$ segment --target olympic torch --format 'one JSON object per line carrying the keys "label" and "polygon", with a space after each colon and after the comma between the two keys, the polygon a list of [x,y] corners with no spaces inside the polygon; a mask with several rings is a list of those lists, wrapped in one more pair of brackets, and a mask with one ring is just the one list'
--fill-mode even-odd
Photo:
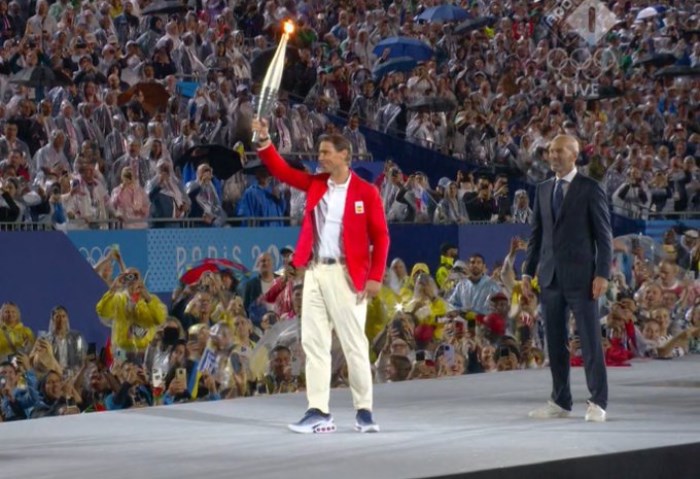
{"label": "olympic torch", "polygon": [[[279,89],[284,71],[286,50],[289,38],[294,31],[294,24],[290,21],[285,21],[283,25],[283,34],[273,57],[265,75],[257,101],[257,118],[261,119],[269,115],[273,105],[278,96]],[[258,133],[254,132],[252,139],[253,143],[257,143],[258,137]]]}

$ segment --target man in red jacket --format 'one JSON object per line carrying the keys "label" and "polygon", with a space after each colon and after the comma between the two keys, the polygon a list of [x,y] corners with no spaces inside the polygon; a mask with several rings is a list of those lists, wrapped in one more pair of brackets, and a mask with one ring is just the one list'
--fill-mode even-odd
{"label": "man in red jacket", "polygon": [[253,120],[253,130],[259,133],[258,155],[273,176],[295,188],[306,192],[307,197],[300,235],[292,262],[294,268],[305,268],[301,324],[302,343],[306,356],[306,375],[308,410],[300,421],[289,426],[292,431],[300,433],[334,432],[335,428],[329,408],[332,330],[336,332],[347,362],[354,406],[357,411],[355,429],[361,432],[378,432],[379,428],[372,418],[372,382],[368,340],[364,332],[368,297],[378,295],[383,277],[389,248],[389,235],[381,199],[376,188],[351,172],[352,146],[342,135],[323,135],[319,141],[319,162],[325,173],[313,175],[290,167],[271,144],[266,121]]}

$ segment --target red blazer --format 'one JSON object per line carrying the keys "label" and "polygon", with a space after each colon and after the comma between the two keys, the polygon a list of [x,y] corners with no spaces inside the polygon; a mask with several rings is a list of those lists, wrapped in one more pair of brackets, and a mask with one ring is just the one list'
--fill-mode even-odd
{"label": "red blazer", "polygon": [[[356,291],[364,291],[367,280],[382,282],[388,256],[389,236],[381,198],[376,187],[351,172],[352,177],[347,194],[341,234],[341,249],[344,253],[349,274]],[[314,210],[328,189],[328,174],[310,174],[290,167],[273,146],[271,145],[258,151],[259,158],[275,178],[307,193],[306,204],[300,234],[292,262],[295,267],[305,267],[312,259],[315,237]]]}

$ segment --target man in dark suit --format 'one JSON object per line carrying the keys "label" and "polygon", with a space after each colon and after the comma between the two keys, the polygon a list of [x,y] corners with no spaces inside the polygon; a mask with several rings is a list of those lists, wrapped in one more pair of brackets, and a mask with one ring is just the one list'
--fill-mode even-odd
{"label": "man in dark suit", "polygon": [[560,135],[552,140],[549,148],[550,166],[556,176],[538,185],[535,198],[531,237],[528,246],[525,273],[523,277],[524,292],[531,293],[531,279],[537,271],[546,328],[546,335],[553,385],[551,400],[543,407],[530,412],[530,417],[543,418],[567,417],[573,407],[569,379],[568,322],[569,312],[573,313],[583,355],[587,384],[591,395],[585,417],[586,421],[605,422],[608,392],[597,301],[607,290],[612,258],[612,240],[608,204],[604,190],[596,181],[576,172],[575,162],[579,152],[579,143],[573,136]]}

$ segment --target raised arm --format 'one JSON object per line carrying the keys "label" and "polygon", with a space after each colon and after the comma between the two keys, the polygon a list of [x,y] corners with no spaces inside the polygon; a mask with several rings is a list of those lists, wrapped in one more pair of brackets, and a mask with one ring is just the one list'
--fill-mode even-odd
{"label": "raised arm", "polygon": [[311,174],[292,168],[278,153],[276,149],[270,140],[267,121],[254,119],[252,124],[253,130],[258,132],[260,140],[259,142],[258,155],[263,163],[274,177],[283,182],[295,188],[303,191],[307,191],[311,184],[313,178]]}

